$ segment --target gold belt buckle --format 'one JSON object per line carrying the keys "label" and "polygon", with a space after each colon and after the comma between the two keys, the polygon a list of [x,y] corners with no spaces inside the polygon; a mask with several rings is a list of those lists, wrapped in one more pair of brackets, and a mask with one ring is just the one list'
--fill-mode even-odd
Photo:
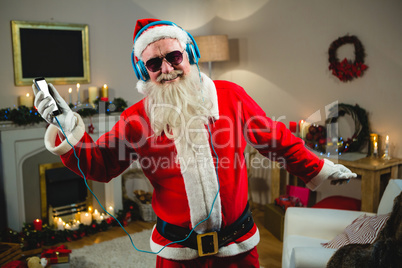
{"label": "gold belt buckle", "polygon": [[218,237],[217,232],[208,232],[210,233],[199,234],[197,235],[197,239],[198,253],[200,257],[206,256],[213,255],[218,253]]}

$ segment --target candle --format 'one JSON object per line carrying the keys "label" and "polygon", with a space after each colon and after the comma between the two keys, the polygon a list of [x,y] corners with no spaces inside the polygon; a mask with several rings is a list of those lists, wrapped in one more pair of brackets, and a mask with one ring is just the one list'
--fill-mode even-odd
{"label": "candle", "polygon": [[80,104],[80,85],[78,82],[76,86],[77,88],[77,104]]}
{"label": "candle", "polygon": [[378,153],[378,143],[376,140],[374,143],[374,155],[377,155]]}
{"label": "candle", "polygon": [[81,213],[81,218],[80,220],[82,224],[86,225],[90,225],[92,222],[92,214],[90,213]]}
{"label": "candle", "polygon": [[109,206],[107,210],[107,211],[110,215],[114,216],[114,210],[113,206]]}
{"label": "candle", "polygon": [[97,209],[95,209],[93,215],[93,219],[97,221],[98,223],[100,220],[100,218],[101,216]]}
{"label": "candle", "polygon": [[101,96],[104,101],[108,101],[109,96],[108,92],[108,88],[107,84],[104,84],[102,88],[102,96]]}
{"label": "candle", "polygon": [[66,231],[67,230],[71,230],[71,228],[70,224],[66,223],[65,226]]}
{"label": "candle", "polygon": [[69,102],[71,105],[72,101],[72,88],[69,88],[68,93],[69,91]]}
{"label": "candle", "polygon": [[89,103],[92,104],[93,104],[96,99],[97,99],[98,95],[98,88],[96,87],[89,87],[88,91],[89,99]]}
{"label": "candle", "polygon": [[61,218],[58,218],[57,225],[57,229],[60,230],[64,230],[64,224],[65,224]]}
{"label": "candle", "polygon": [[387,134],[385,144],[388,148],[389,144],[389,137]]}
{"label": "candle", "polygon": [[27,94],[23,96],[19,96],[18,99],[18,106],[24,106],[29,107],[27,108],[33,107],[33,96],[31,96],[28,92]]}
{"label": "candle", "polygon": [[[372,157],[373,155],[374,157],[375,151],[374,153],[375,145],[375,144],[378,140],[378,134],[372,133],[371,132],[370,137],[369,149],[368,156]],[[378,143],[377,145],[377,154],[378,152]]]}
{"label": "candle", "polygon": [[41,219],[37,219],[33,221],[34,230],[39,231],[43,230],[42,229],[42,221]]}
{"label": "candle", "polygon": [[295,122],[291,122],[293,121],[289,122],[289,129],[292,133],[296,133],[297,131],[297,123]]}

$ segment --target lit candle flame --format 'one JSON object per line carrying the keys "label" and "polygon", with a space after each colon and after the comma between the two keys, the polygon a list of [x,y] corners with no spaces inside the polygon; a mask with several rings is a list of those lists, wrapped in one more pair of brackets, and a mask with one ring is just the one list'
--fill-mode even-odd
{"label": "lit candle flame", "polygon": [[71,93],[72,93],[72,88],[69,88],[68,92]]}

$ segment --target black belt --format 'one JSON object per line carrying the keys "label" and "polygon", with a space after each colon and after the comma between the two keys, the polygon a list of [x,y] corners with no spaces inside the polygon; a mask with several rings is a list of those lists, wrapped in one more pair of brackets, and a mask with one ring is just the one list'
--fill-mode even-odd
{"label": "black belt", "polygon": [[212,255],[217,253],[219,248],[226,245],[231,242],[234,241],[250,231],[254,225],[254,223],[248,203],[242,214],[234,223],[219,231],[200,234],[191,231],[190,229],[168,223],[158,217],[156,228],[163,237],[171,241],[179,241],[186,239],[185,241],[177,243],[186,247],[198,250],[200,256]]}

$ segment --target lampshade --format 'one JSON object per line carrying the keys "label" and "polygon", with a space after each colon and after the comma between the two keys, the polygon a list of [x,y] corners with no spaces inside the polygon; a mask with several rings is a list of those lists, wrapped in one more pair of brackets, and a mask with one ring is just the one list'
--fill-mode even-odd
{"label": "lampshade", "polygon": [[229,48],[228,39],[227,35],[209,35],[205,36],[195,36],[194,38],[200,51],[201,57],[199,62],[207,62],[224,61],[229,60]]}

